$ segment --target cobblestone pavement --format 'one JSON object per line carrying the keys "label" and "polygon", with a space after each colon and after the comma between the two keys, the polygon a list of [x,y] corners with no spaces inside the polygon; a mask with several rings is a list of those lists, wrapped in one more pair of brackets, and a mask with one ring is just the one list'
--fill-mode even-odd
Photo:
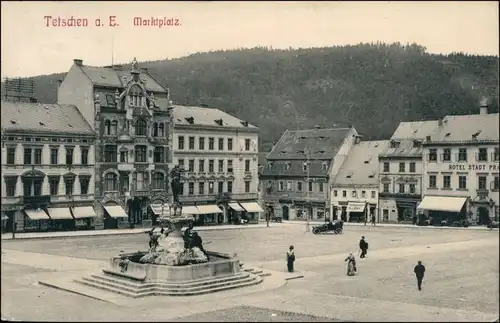
{"label": "cobblestone pavement", "polygon": [[[44,287],[35,283],[43,276],[63,274],[68,266],[55,267],[52,271],[33,268],[25,261],[7,263],[2,256],[2,317],[26,320],[83,321],[143,321],[147,320],[218,321],[315,321],[324,319],[276,313],[284,311],[350,321],[433,321],[465,321],[469,320],[492,321],[498,318],[499,255],[498,232],[466,231],[452,231],[351,227],[342,235],[314,236],[299,224],[279,227],[213,232],[200,232],[209,249],[230,253],[237,252],[244,262],[260,264],[264,267],[280,266],[284,269],[284,252],[291,243],[297,247],[297,269],[304,272],[305,279],[291,281],[283,287],[270,291],[225,298],[213,293],[213,300],[201,301],[195,305],[181,302],[171,303],[156,297],[137,300],[136,306],[118,306]],[[147,243],[147,235],[92,237],[69,239],[2,241],[2,248],[9,254],[9,249],[48,254],[104,260],[120,252],[144,250]],[[354,277],[345,277],[343,257],[350,251],[355,251],[360,235],[365,235],[370,244],[368,259],[359,260],[359,274]],[[427,268],[423,291],[418,293],[412,268],[417,260],[422,260]]]}

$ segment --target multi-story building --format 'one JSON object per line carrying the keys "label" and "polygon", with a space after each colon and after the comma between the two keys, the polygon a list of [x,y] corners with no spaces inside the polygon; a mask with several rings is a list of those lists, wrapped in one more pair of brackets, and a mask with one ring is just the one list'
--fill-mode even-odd
{"label": "multi-story building", "polygon": [[183,212],[195,214],[197,225],[210,224],[231,223],[243,217],[252,222],[258,221],[259,213],[263,211],[258,202],[258,128],[246,122],[215,108],[182,106],[174,105],[172,110],[174,127],[174,164],[180,166],[183,171],[183,190],[180,199],[183,205]]}
{"label": "multi-story building", "polygon": [[379,170],[379,213],[381,222],[412,222],[416,213],[417,206],[420,202],[422,198],[422,147],[424,139],[436,130],[438,125],[438,121],[417,121],[415,122],[401,122],[391,138],[389,146],[379,154],[380,169]]}
{"label": "multi-story building", "polygon": [[318,127],[314,129],[291,131],[287,130],[273,147],[271,151],[266,158],[266,164],[263,168],[260,178],[260,183],[264,201],[269,210],[274,216],[281,217],[286,220],[297,219],[321,219],[330,218],[329,188],[332,184],[331,180],[335,177],[354,143],[360,140],[360,137],[354,128],[344,128],[322,129]]}
{"label": "multi-story building", "polygon": [[75,59],[73,65],[58,88],[58,103],[77,105],[83,115],[97,133],[95,152],[96,159],[95,168],[95,188],[96,202],[95,209],[99,219],[103,219],[106,227],[126,226],[129,222],[138,224],[151,215],[158,215],[168,201],[168,175],[171,158],[172,121],[168,90],[150,75],[146,69],[140,69],[135,58],[130,70],[125,70],[122,66],[96,67],[83,65],[82,60]]}
{"label": "multi-story building", "polygon": [[94,156],[95,134],[76,106],[19,102],[1,101],[1,125],[2,129],[1,142],[1,161],[2,167],[1,206],[2,212],[8,217],[7,231],[26,231],[66,230],[75,229],[92,228],[95,215],[93,208],[94,198]]}
{"label": "multi-story building", "polygon": [[376,222],[380,221],[378,213],[378,200],[379,178],[378,180],[379,166],[378,155],[389,147],[389,141],[361,141],[353,146],[335,178],[332,182],[330,202],[330,213],[334,218],[344,220],[342,221],[357,222],[364,221],[364,219],[371,220],[372,216],[375,216]]}
{"label": "multi-story building", "polygon": [[499,212],[499,113],[488,114],[487,106],[481,106],[479,114],[473,115],[448,116],[439,121],[438,129],[432,134],[427,137],[424,143],[423,182],[423,200],[418,207],[421,212],[433,218],[434,222],[447,221],[451,222],[461,217],[463,219],[466,215],[473,224],[486,224],[492,217],[498,220]]}

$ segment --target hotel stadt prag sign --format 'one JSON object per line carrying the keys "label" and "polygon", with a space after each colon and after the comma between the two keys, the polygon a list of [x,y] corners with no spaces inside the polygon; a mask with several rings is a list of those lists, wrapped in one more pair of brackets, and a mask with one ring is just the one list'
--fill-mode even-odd
{"label": "hotel stadt prag sign", "polygon": [[449,166],[449,170],[456,171],[496,171],[500,170],[500,168],[498,164],[492,164],[488,165],[484,164],[450,164]]}

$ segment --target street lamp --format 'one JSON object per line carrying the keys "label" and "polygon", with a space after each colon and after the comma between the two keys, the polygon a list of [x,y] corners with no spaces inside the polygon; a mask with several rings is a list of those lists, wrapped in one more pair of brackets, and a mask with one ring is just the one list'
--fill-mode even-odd
{"label": "street lamp", "polygon": [[312,211],[310,205],[310,158],[308,148],[307,150],[307,146],[305,149],[306,157],[307,178],[307,186],[306,209],[306,232],[310,232],[310,212],[308,211]]}

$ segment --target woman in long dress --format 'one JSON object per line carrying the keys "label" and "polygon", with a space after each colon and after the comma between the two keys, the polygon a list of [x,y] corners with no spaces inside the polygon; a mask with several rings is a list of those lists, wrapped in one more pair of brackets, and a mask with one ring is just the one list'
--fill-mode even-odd
{"label": "woman in long dress", "polygon": [[294,247],[295,246],[291,245],[287,253],[287,266],[288,272],[293,272],[294,270],[294,262],[295,260]]}

